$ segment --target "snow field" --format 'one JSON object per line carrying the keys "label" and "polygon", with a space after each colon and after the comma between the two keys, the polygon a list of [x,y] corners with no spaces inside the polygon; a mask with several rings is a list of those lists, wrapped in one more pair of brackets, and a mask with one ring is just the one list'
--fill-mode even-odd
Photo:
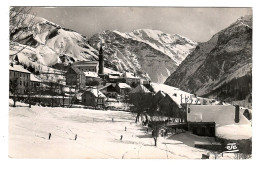
{"label": "snow field", "polygon": [[[210,141],[204,137],[198,137],[189,133],[182,133],[168,138],[158,137],[158,147],[154,147],[154,142],[150,131],[148,135],[142,126],[134,123],[136,115],[128,112],[118,111],[111,111],[93,110],[77,108],[56,108],[32,106],[32,108],[24,107],[28,105],[17,102],[17,108],[9,107],[9,157],[14,158],[103,158],[124,159],[135,158],[161,158],[165,159],[169,158],[176,159],[200,159],[202,155],[209,151],[196,148],[194,148],[193,140]],[[228,159],[233,158],[233,154],[227,154],[221,158]],[[123,135],[123,140],[119,140],[121,135]],[[51,133],[51,138],[48,140],[49,133]],[[77,140],[74,139],[77,133]],[[125,126],[128,129],[125,131]],[[112,123],[112,117],[114,121]],[[210,158],[214,158],[212,155]]]}

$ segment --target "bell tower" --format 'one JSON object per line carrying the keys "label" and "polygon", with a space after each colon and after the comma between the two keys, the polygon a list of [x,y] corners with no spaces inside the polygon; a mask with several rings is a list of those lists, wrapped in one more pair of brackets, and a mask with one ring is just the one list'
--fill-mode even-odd
{"label": "bell tower", "polygon": [[104,73],[104,64],[103,53],[102,44],[101,44],[99,52],[99,69],[98,74],[99,74],[103,75]]}

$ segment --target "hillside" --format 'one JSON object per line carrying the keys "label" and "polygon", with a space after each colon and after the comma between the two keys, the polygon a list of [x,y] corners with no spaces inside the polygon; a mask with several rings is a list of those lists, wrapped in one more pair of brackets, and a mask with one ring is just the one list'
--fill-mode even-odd
{"label": "hillside", "polygon": [[108,30],[97,34],[93,36],[89,39],[90,45],[97,49],[99,48],[101,41],[104,46],[105,50],[105,56],[117,70],[124,71],[128,71],[136,73],[139,75],[145,76],[146,72],[153,82],[163,83],[165,80],[177,67],[194,48],[196,47],[197,43],[178,35],[173,35],[167,34],[157,30],[144,29],[134,30],[134,31],[130,33],[123,33],[116,30],[112,31]]}
{"label": "hillside", "polygon": [[[88,45],[86,37],[78,33],[68,29],[66,29],[43,18],[31,16],[33,15],[29,15],[23,22],[20,26],[10,34],[10,39],[15,41],[18,44],[13,48],[11,48],[10,54],[17,52],[23,45],[27,45],[27,51],[22,51],[21,54],[26,56],[30,61],[37,62],[43,65],[49,66],[53,65],[57,63],[68,63],[76,61],[87,60],[93,60],[97,58],[97,51]],[[22,17],[19,17],[24,14],[20,14],[10,23],[10,27],[15,26]]]}
{"label": "hillside", "polygon": [[244,16],[239,19],[228,27],[214,35],[209,41],[199,44],[196,48],[181,64],[178,68],[164,83],[202,96],[210,96],[228,100],[232,100],[243,99],[251,93],[252,81],[252,16]]}
{"label": "hillside", "polygon": [[101,40],[104,44],[105,58],[105,67],[118,71],[130,71],[144,78],[151,78],[153,82],[163,83],[166,79],[196,46],[197,43],[176,34],[170,35],[157,30],[143,29],[135,30],[130,33],[124,33],[117,31],[105,31],[101,33],[98,33],[89,38],[72,30],[63,27],[40,17],[36,17],[32,15],[28,15],[26,19],[22,22],[20,26],[15,28],[15,26],[21,18],[22,14],[21,14],[10,20],[10,29],[15,29],[16,30],[11,30],[10,39],[15,41],[14,46],[10,47],[10,54],[12,55],[23,49],[18,55],[18,58],[22,60],[22,64],[30,65],[38,70],[41,68],[54,68],[58,64],[67,65],[76,61],[91,60],[98,60],[98,51]]}

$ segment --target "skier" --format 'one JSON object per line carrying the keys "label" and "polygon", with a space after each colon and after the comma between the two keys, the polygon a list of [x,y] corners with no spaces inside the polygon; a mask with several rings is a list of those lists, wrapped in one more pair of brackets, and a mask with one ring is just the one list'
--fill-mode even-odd
{"label": "skier", "polygon": [[122,134],[120,140],[122,140],[123,136]]}
{"label": "skier", "polygon": [[77,138],[77,133],[75,136],[75,142]]}
{"label": "skier", "polygon": [[49,141],[51,137],[51,133],[49,133]]}
{"label": "skier", "polygon": [[125,130],[126,132],[127,128],[125,125]]}

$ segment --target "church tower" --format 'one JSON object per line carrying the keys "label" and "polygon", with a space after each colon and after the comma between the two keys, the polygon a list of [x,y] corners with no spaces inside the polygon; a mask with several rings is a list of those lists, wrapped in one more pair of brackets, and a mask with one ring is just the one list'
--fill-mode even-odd
{"label": "church tower", "polygon": [[99,69],[98,74],[99,74],[103,75],[104,73],[104,64],[103,53],[102,44],[101,44],[99,52]]}

